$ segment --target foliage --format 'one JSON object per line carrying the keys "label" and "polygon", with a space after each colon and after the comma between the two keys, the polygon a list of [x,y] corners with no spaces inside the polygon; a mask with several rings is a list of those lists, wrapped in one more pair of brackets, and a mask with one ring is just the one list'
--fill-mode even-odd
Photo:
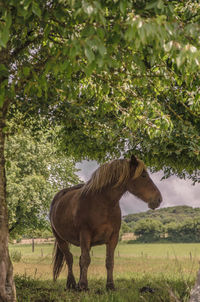
{"label": "foliage", "polygon": [[119,239],[120,241],[124,233],[130,233],[132,231],[131,228],[127,225],[128,224],[124,222],[126,221],[122,221],[120,230],[119,235]]}
{"label": "foliage", "polygon": [[[134,233],[139,236],[139,240],[143,242],[148,242],[159,241],[162,237],[162,241],[179,242],[200,242],[200,208],[193,208],[186,206],[179,206],[177,207],[165,208],[157,210],[158,211],[154,212],[150,210],[146,212],[137,214],[130,214],[124,217],[124,220]],[[155,232],[157,236],[152,236]]]}
{"label": "foliage", "polygon": [[166,225],[166,227],[168,234],[168,239],[174,242],[200,242],[200,215],[198,218],[194,219],[188,219],[184,221],[181,223],[176,223],[174,222]]}
{"label": "foliage", "polygon": [[22,255],[20,251],[14,250],[12,252],[11,250],[10,256],[12,261],[15,262],[20,262],[20,261],[22,257]]}
{"label": "foliage", "polygon": [[141,219],[145,219],[149,218],[154,219],[161,221],[164,225],[172,222],[179,223],[177,222],[182,222],[188,219],[195,219],[199,217],[200,215],[200,208],[194,208],[187,206],[173,206],[175,207],[162,208],[155,210],[157,211],[149,210],[147,212],[143,212],[134,214],[129,214],[123,217],[123,220],[127,223],[136,222]]}
{"label": "foliage", "polygon": [[164,232],[164,228],[162,223],[156,220],[152,219],[142,219],[135,224],[134,229],[134,233],[140,238],[137,240],[144,242],[152,242],[160,240],[161,236]]}
{"label": "foliage", "polygon": [[22,122],[28,121],[30,116],[41,114],[48,116],[53,125],[60,124],[61,148],[78,159],[85,158],[104,160],[109,157],[117,157],[127,152],[134,152],[144,159],[148,166],[154,167],[154,170],[164,169],[166,178],[173,173],[183,177],[191,177],[195,181],[199,180],[198,167],[200,166],[199,121],[200,108],[199,103],[199,66],[200,62],[199,21],[200,3],[189,0],[179,1],[148,0],[132,1],[128,0],[99,2],[95,1],[33,1],[29,0],[15,1],[1,0],[0,50],[0,106],[6,103],[13,103],[24,113]]}
{"label": "foliage", "polygon": [[[9,214],[9,226],[12,238],[21,235],[25,235],[34,236],[38,235],[38,229],[40,234],[44,229],[49,228],[48,214],[51,201],[56,192],[63,188],[78,182],[78,178],[75,173],[75,164],[73,160],[57,150],[54,140],[57,130],[45,130],[45,132],[39,129],[33,137],[31,121],[29,129],[17,126],[18,115],[10,121],[9,126],[10,135],[6,142],[6,161],[7,183],[7,198]],[[42,123],[38,118],[37,122],[38,128],[41,127]]]}

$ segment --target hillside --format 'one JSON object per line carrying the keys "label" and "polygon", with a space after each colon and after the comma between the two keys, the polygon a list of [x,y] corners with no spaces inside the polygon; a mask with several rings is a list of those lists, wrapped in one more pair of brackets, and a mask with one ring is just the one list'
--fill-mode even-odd
{"label": "hillside", "polygon": [[154,210],[149,210],[146,212],[139,213],[135,214],[130,214],[123,217],[123,220],[127,223],[136,222],[139,220],[149,218],[153,219],[158,220],[164,224],[164,225],[173,222],[182,222],[188,219],[192,219],[199,218],[200,220],[200,208],[194,208],[187,206],[177,206],[173,207],[163,208],[153,211]]}

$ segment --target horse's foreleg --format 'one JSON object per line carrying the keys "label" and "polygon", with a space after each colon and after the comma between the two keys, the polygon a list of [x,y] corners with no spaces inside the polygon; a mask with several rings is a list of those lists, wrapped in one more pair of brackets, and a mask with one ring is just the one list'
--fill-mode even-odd
{"label": "horse's foreleg", "polygon": [[78,285],[79,289],[82,290],[88,290],[88,286],[87,275],[88,268],[91,260],[90,257],[90,249],[91,239],[90,235],[86,230],[85,232],[81,232],[80,236],[80,240],[81,254],[79,263],[80,267],[80,279]]}
{"label": "horse's foreleg", "polygon": [[118,242],[118,234],[113,234],[113,235],[108,243],[107,242],[106,249],[106,260],[107,278],[106,289],[109,290],[113,290],[115,289],[114,284],[113,277],[114,259],[114,253],[116,246]]}

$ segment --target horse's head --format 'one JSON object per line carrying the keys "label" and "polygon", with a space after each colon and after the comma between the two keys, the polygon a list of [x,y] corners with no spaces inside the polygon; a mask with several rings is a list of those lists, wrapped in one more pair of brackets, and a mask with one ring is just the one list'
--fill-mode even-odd
{"label": "horse's head", "polygon": [[127,183],[127,187],[128,191],[142,200],[147,203],[148,203],[149,208],[154,209],[158,207],[162,201],[162,196],[160,192],[156,186],[153,182],[145,168],[145,167],[142,161],[138,160],[135,156],[132,156],[130,162],[130,166],[131,176],[129,182]]}

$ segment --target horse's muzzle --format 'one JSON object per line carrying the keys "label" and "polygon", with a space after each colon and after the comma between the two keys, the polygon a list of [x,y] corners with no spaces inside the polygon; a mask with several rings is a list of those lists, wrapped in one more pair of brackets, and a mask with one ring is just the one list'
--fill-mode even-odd
{"label": "horse's muzzle", "polygon": [[153,210],[159,207],[162,201],[162,197],[161,194],[156,198],[154,199],[149,201],[148,203],[148,207]]}

